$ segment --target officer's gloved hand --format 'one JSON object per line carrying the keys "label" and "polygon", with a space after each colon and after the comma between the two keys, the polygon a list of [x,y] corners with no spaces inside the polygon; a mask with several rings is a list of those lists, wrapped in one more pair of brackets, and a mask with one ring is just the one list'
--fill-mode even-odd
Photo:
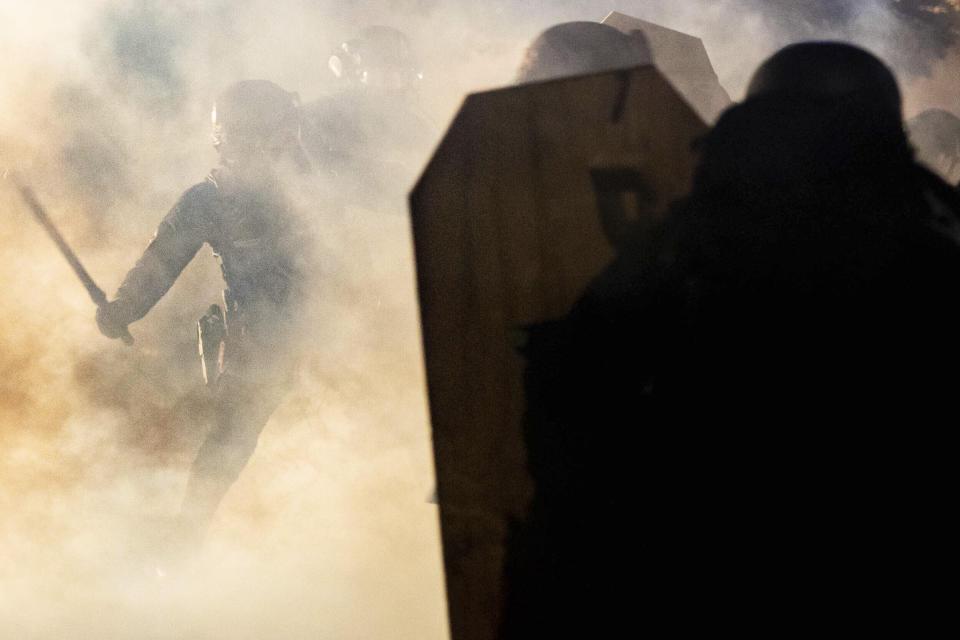
{"label": "officer's gloved hand", "polygon": [[127,321],[119,312],[119,308],[115,301],[102,305],[97,308],[96,317],[96,321],[99,329],[104,336],[113,339],[120,338],[127,334]]}

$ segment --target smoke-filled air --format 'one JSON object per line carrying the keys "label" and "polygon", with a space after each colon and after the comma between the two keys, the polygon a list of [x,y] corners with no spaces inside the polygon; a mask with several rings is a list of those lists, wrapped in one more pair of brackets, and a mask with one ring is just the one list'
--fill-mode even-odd
{"label": "smoke-filled air", "polygon": [[[0,1],[0,447],[0,639],[210,639],[434,640],[449,636],[410,225],[404,197],[466,94],[511,84],[529,41],[550,25],[569,20],[599,21],[614,10],[702,37],[721,83],[736,101],[759,62],[786,43],[807,39],[848,39],[864,45],[892,64],[904,89],[906,116],[933,107],[960,111],[960,96],[950,82],[960,61],[955,39],[956,2],[721,0],[489,0],[370,0],[366,2],[234,0]],[[298,361],[293,381],[261,433],[254,453],[220,504],[198,551],[172,562],[166,552],[194,459],[215,417],[214,402],[200,372],[196,321],[222,296],[221,270],[209,247],[203,247],[151,312],[128,327],[135,343],[128,346],[98,332],[94,302],[20,196],[19,185],[30,188],[95,281],[111,298],[175,201],[220,162],[211,140],[211,108],[218,94],[237,80],[267,79],[295,94],[320,149],[350,148],[349,113],[321,107],[341,90],[330,56],[369,25],[389,25],[407,34],[420,74],[410,108],[429,132],[424,144],[405,147],[399,157],[369,157],[371,163],[396,163],[402,184],[375,197],[383,171],[313,152],[314,184],[297,190],[297,207],[311,231],[317,270],[296,335],[286,336]]]}

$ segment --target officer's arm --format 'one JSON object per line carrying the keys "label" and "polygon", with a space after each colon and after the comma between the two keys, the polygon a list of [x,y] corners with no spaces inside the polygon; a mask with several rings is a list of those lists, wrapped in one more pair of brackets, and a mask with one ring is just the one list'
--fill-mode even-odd
{"label": "officer's arm", "polygon": [[143,317],[169,289],[183,270],[206,240],[212,186],[205,183],[194,186],[185,193],[160,224],[154,237],[136,264],[127,274],[117,292],[115,299],[98,310],[97,320],[102,332],[109,337],[114,337],[118,330]]}

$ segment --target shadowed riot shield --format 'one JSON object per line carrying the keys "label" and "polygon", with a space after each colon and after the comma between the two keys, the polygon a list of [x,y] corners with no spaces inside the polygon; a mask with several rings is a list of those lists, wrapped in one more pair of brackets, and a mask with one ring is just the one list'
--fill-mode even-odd
{"label": "shadowed riot shield", "polygon": [[503,604],[503,560],[510,523],[524,516],[531,494],[523,441],[523,362],[517,350],[523,327],[564,316],[588,283],[611,258],[622,235],[664,213],[669,202],[688,192],[695,160],[692,143],[707,127],[654,67],[645,67],[531,84],[468,96],[412,193],[411,208],[451,625],[454,640],[495,639]]}
{"label": "shadowed riot shield", "polygon": [[655,66],[662,72],[705,122],[713,123],[722,111],[731,105],[730,97],[720,83],[701,39],[687,34],[617,12],[612,12],[601,22],[626,33],[639,29],[645,36],[650,46]]}

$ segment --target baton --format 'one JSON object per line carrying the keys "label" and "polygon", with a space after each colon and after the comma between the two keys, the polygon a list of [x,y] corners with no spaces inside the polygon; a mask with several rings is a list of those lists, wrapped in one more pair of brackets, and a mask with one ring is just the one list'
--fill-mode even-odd
{"label": "baton", "polygon": [[[87,291],[92,300],[97,307],[101,307],[107,304],[107,298],[103,290],[98,287],[48,216],[44,208],[39,202],[31,188],[21,183],[16,176],[10,176],[12,182],[37,220],[54,242]],[[132,345],[134,341],[127,328],[123,327],[120,337],[124,344]]]}

